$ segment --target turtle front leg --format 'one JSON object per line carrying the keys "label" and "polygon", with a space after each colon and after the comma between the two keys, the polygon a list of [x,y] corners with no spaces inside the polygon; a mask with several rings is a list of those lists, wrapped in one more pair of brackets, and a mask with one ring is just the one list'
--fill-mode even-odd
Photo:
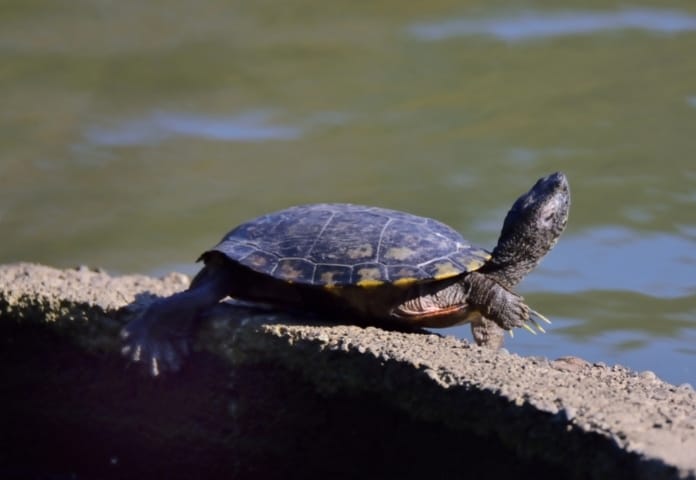
{"label": "turtle front leg", "polygon": [[150,305],[141,316],[128,323],[121,331],[123,342],[122,353],[132,361],[144,364],[151,375],[156,376],[165,371],[177,371],[188,354],[195,321],[202,311],[214,305],[228,294],[230,281],[229,275],[222,269],[213,269],[204,266],[205,275],[199,274],[188,290],[157,300]]}
{"label": "turtle front leg", "polygon": [[504,330],[521,327],[531,330],[530,324],[539,327],[532,317],[534,313],[525,303],[523,297],[509,290],[490,277],[475,271],[466,276],[462,282],[467,295],[467,302],[482,314],[481,318],[472,322],[472,334],[477,344],[495,348],[501,348],[504,338]]}

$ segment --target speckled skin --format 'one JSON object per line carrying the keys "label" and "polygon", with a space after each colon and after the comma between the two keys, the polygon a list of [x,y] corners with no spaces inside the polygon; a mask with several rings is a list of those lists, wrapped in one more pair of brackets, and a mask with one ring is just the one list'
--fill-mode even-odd
{"label": "speckled skin", "polygon": [[188,351],[188,344],[195,320],[205,310],[226,296],[267,304],[280,308],[312,311],[342,322],[399,327],[444,327],[469,322],[477,344],[497,348],[502,345],[503,331],[518,327],[538,326],[535,317],[545,319],[526,305],[523,298],[511,290],[525,274],[532,270],[555,243],[566,225],[570,196],[567,180],[563,174],[555,173],[539,180],[532,189],[517,200],[507,216],[497,245],[492,254],[467,242],[459,233],[438,221],[388,209],[347,204],[319,204],[294,207],[260,217],[240,225],[225,235],[219,244],[201,255],[205,265],[188,290],[153,304],[144,315],[124,328],[125,354],[135,361],[144,361],[155,376],[162,370],[177,370]]}

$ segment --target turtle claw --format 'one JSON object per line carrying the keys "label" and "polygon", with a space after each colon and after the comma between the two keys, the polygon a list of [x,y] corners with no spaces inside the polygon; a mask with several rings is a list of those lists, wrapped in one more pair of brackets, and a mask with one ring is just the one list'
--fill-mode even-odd
{"label": "turtle claw", "polygon": [[538,318],[544,322],[548,324],[549,324],[553,323],[546,317],[538,312],[534,310],[530,310],[530,314],[533,316]]}
{"label": "turtle claw", "polygon": [[145,344],[130,344],[123,347],[121,351],[131,362],[135,363],[142,364],[150,375],[154,377],[159,376],[165,372],[176,372],[181,368],[182,358],[187,354],[188,346],[185,349],[179,348],[174,344],[167,342],[160,341],[160,342]]}
{"label": "turtle claw", "polygon": [[159,376],[160,372],[159,363],[158,359],[152,356],[150,364],[149,373],[154,377],[155,377]]}
{"label": "turtle claw", "polygon": [[[546,333],[545,329],[542,327],[536,319],[542,320],[542,321],[548,323],[546,324],[551,324],[551,321],[546,317],[538,312],[534,310],[530,309],[529,312],[529,317],[528,322],[532,324],[538,331],[542,333]],[[526,324],[522,325],[527,329],[533,333],[536,333]]]}
{"label": "turtle claw", "polygon": [[122,352],[131,362],[135,363],[142,364],[151,376],[156,377],[166,372],[176,372],[181,369],[182,360],[188,353],[189,348],[188,345],[183,346],[180,342],[171,342],[163,339],[157,340],[147,339],[138,344],[132,343],[126,345],[122,348]]}
{"label": "turtle claw", "polygon": [[[521,325],[524,328],[531,333],[531,334],[536,335],[536,332],[527,324],[525,323]],[[537,323],[537,328],[539,328],[538,324]]]}

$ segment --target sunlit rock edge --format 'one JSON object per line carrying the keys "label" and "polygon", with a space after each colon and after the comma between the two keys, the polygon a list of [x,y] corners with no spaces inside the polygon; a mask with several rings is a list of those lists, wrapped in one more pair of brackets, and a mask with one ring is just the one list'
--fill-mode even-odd
{"label": "sunlit rock edge", "polygon": [[[520,357],[503,350],[494,352],[457,339],[431,334],[391,332],[377,328],[327,324],[270,312],[221,304],[203,324],[196,350],[211,353],[183,368],[182,377],[194,369],[206,370],[208,362],[226,366],[231,376],[249,366],[263,371],[288,373],[299,382],[306,382],[327,402],[348,397],[376,399],[415,422],[434,424],[449,431],[494,438],[518,458],[570,472],[573,476],[651,478],[696,478],[696,394],[690,386],[675,386],[662,381],[650,372],[637,373],[619,366],[594,365],[577,358],[553,360]],[[142,311],[152,299],[187,287],[188,277],[174,273],[159,279],[138,275],[113,276],[84,267],[62,270],[31,264],[0,265],[0,327],[8,344],[14,338],[23,339],[22,330],[57,332],[53,339],[88,353],[97,362],[88,368],[98,372],[102,361],[116,383],[132,377],[138,381],[156,383],[120,357],[119,327]],[[239,415],[232,400],[227,405],[227,416]],[[309,411],[295,413],[312,417],[316,412]],[[203,397],[214,394],[205,390],[196,393]],[[13,343],[11,348],[21,350],[22,345]],[[60,368],[85,368],[68,364]],[[465,461],[461,473],[468,472]]]}

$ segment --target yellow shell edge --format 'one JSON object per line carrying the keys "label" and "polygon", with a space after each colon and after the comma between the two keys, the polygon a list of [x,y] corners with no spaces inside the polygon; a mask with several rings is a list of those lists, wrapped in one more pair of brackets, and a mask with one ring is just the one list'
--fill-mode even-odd
{"label": "yellow shell edge", "polygon": [[364,279],[366,280],[361,280],[357,282],[357,285],[361,287],[368,287],[366,288],[375,287],[383,284],[384,282],[380,280],[370,279]]}

